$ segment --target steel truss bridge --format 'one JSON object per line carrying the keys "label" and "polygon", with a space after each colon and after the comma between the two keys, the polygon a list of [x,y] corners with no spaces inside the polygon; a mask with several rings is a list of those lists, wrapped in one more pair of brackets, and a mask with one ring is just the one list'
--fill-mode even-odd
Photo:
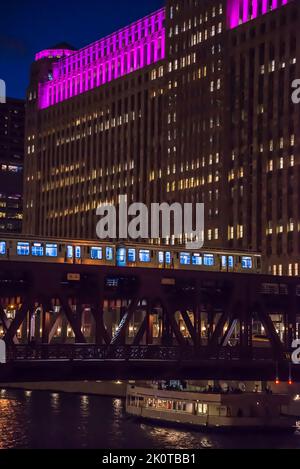
{"label": "steel truss bridge", "polygon": [[[298,319],[300,308],[300,286],[296,278],[274,277],[262,275],[203,272],[180,270],[134,269],[126,268],[30,262],[0,261],[0,323],[7,348],[7,364],[0,366],[0,382],[118,379],[240,379],[300,381],[300,368],[291,363],[292,341],[299,336]],[[119,301],[121,306],[118,326],[113,333],[105,315],[105,305],[112,301]],[[93,321],[93,333],[87,337],[83,325],[83,315],[88,309]],[[253,320],[261,322],[267,338],[256,341],[253,329]],[[63,333],[58,339],[54,333],[63,322],[72,336]],[[282,327],[280,336],[272,319],[274,315],[282,316]],[[160,333],[154,337],[153,328],[154,318],[159,317]],[[138,314],[140,319],[137,328],[131,328],[132,320]],[[8,313],[12,301],[15,305],[14,315]],[[203,331],[203,317],[205,317],[205,335]]]}

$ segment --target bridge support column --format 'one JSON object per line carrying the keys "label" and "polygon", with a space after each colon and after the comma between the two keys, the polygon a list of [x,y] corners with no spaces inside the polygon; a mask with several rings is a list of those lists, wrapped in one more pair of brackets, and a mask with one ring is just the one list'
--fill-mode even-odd
{"label": "bridge support column", "polygon": [[103,343],[107,345],[109,345],[111,341],[111,339],[105,326],[104,321],[104,310],[103,303],[99,304],[98,306],[96,301],[95,304],[97,306],[92,306],[91,308],[91,312],[94,318],[95,322],[95,341],[96,345],[103,345]]}
{"label": "bridge support column", "polygon": [[[22,304],[20,308],[17,312],[14,320],[13,320],[4,337],[4,341],[5,341],[7,345],[13,345],[15,336],[17,335],[17,332],[20,327],[26,318],[28,311],[31,318],[31,314],[34,308],[34,302],[30,299],[24,299]],[[29,333],[30,335],[30,331],[29,329]]]}
{"label": "bridge support column", "polygon": [[252,349],[252,313],[251,309],[247,307],[244,302],[241,306],[241,311],[240,315],[241,319],[240,324],[240,348],[241,358],[248,359],[252,357],[253,350]]}
{"label": "bridge support column", "polygon": [[70,306],[67,298],[60,298],[60,303],[62,308],[69,323],[72,328],[75,335],[75,339],[76,343],[86,343],[85,337],[84,336],[81,330],[81,323],[78,319],[77,315],[75,315]]}

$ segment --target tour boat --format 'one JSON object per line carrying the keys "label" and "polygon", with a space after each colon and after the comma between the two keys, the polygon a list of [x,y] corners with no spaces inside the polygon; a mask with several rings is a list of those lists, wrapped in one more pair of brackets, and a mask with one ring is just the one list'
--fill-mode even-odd
{"label": "tour boat", "polygon": [[254,429],[283,430],[296,431],[296,418],[287,414],[290,400],[289,395],[275,394],[268,392],[256,392],[250,393],[239,390],[215,391],[209,389],[205,392],[196,392],[180,390],[159,389],[129,385],[127,389],[126,406],[127,415],[165,424],[173,424],[210,429]]}

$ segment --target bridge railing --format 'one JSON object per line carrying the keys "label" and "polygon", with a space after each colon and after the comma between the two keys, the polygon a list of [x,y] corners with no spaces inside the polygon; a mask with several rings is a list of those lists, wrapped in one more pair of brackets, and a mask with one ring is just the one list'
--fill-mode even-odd
{"label": "bridge railing", "polygon": [[196,348],[191,346],[180,347],[172,346],[168,347],[160,346],[141,345],[137,346],[127,345],[119,346],[108,345],[68,344],[46,345],[37,344],[33,345],[15,345],[7,348],[7,362],[26,361],[76,361],[80,360],[113,361],[173,361],[221,360],[219,361],[248,359],[256,361],[261,360],[274,360],[272,349],[262,348],[253,348],[249,357],[242,357],[240,348],[236,347],[223,347],[212,353],[208,347],[200,347]]}

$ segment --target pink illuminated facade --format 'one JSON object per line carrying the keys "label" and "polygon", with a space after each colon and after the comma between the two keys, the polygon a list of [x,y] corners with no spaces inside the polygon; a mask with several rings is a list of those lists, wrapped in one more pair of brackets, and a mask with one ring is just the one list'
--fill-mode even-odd
{"label": "pink illuminated facade", "polygon": [[51,59],[55,58],[60,59],[64,57],[68,57],[74,53],[74,50],[64,49],[48,49],[40,52],[35,55],[35,61],[38,61],[44,59]]}
{"label": "pink illuminated facade", "polygon": [[153,14],[142,19],[127,27],[76,52],[68,51],[64,58],[53,64],[52,76],[45,82],[39,84],[39,108],[44,109],[93,89],[159,61],[165,58],[165,29],[164,25],[165,15],[165,9],[161,9]]}
{"label": "pink illuminated facade", "polygon": [[228,0],[227,8],[228,22],[229,27],[232,29],[238,26],[276,9],[287,4],[288,3],[294,0]]}

